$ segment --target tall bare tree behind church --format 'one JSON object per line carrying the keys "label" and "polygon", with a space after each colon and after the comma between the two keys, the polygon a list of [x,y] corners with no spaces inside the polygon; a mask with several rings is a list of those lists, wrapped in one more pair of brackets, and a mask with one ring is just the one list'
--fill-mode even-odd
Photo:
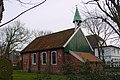
{"label": "tall bare tree behind church", "polygon": [[97,18],[101,19],[112,27],[112,28],[119,36],[120,38],[120,0],[88,0],[90,1],[86,2],[86,4],[92,4],[93,6],[93,4],[97,5],[100,10],[107,16],[107,18],[105,17],[99,16],[95,16],[95,18]]}

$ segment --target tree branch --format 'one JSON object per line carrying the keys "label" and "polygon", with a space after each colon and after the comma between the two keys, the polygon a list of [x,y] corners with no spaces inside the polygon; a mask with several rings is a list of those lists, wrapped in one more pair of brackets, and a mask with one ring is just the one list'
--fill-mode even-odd
{"label": "tree branch", "polygon": [[120,35],[119,31],[116,30],[113,25],[109,23],[106,19],[105,19],[101,17],[97,16],[95,17],[90,17],[84,20],[83,22],[86,22],[87,19],[101,19],[109,25],[110,25],[113,30],[120,36]]}
{"label": "tree branch", "polygon": [[15,0],[22,4],[23,4],[27,5],[25,4],[33,5],[37,3],[31,3],[31,1],[29,2],[24,2],[20,0]]}
{"label": "tree branch", "polygon": [[107,12],[103,10],[99,3],[99,2],[96,1],[98,6],[106,15],[112,19],[112,16],[107,13]]}
{"label": "tree branch", "polygon": [[100,18],[105,22],[110,25],[115,32],[120,36],[120,33],[115,29],[113,25],[108,22],[107,20],[100,17],[96,17],[99,18]]}
{"label": "tree branch", "polygon": [[28,9],[22,12],[18,15],[12,19],[0,25],[0,27],[1,27],[13,21],[25,13],[41,5],[47,1],[48,0],[44,0],[44,1]]}

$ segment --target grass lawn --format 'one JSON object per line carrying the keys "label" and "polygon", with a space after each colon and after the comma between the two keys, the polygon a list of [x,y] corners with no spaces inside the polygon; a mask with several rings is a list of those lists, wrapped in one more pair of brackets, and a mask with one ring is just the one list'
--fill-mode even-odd
{"label": "grass lawn", "polygon": [[55,75],[43,74],[39,74],[31,72],[32,73],[25,72],[18,70],[14,70],[13,73],[13,80],[38,80],[38,79],[35,79],[35,78],[39,77],[39,79],[39,80],[115,80],[120,80],[120,71],[119,73],[117,72],[112,71],[111,73],[111,71],[107,71],[103,74],[100,75],[96,74],[92,75],[94,74],[84,75],[71,75],[67,76],[63,75]]}
{"label": "grass lawn", "polygon": [[50,78],[52,80],[58,80],[59,77],[59,80],[66,80],[66,77],[62,75],[51,75],[43,74],[39,74],[31,72],[32,73],[25,72],[18,70],[14,70],[13,73],[13,80],[32,80],[38,76],[42,78],[43,79]]}
{"label": "grass lawn", "polygon": [[35,77],[36,77],[37,74],[35,73],[21,72],[23,71],[14,70],[13,73],[13,80],[31,80]]}

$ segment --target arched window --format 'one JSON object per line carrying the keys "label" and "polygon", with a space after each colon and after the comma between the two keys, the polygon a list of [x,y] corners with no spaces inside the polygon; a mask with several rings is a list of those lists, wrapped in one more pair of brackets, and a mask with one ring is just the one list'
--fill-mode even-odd
{"label": "arched window", "polygon": [[56,51],[52,51],[51,54],[51,64],[56,65],[57,63],[57,52]]}
{"label": "arched window", "polygon": [[36,64],[36,53],[33,53],[32,56],[32,64]]}
{"label": "arched window", "polygon": [[47,61],[47,53],[46,52],[42,52],[42,64],[45,65],[46,65]]}

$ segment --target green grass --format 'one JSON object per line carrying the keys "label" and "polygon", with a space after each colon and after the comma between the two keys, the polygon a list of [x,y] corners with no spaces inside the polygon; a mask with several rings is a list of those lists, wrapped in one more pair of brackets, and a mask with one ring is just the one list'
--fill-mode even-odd
{"label": "green grass", "polygon": [[46,78],[50,78],[52,80],[58,80],[58,79],[62,80],[66,80],[66,77],[62,75],[53,75],[43,74],[39,74],[31,72],[30,73],[21,71],[19,70],[14,70],[13,73],[13,80],[32,80],[37,77],[40,77],[45,80]]}
{"label": "green grass", "polygon": [[85,75],[80,75],[82,74],[76,75],[73,74],[69,75],[64,76],[66,75],[57,75],[43,74],[39,74],[31,72],[32,73],[25,72],[18,70],[14,70],[13,73],[13,80],[36,80],[33,78],[41,77],[38,79],[43,80],[120,80],[120,72],[117,72],[117,73],[113,71],[108,70],[106,71],[104,72],[106,73],[98,74],[91,74],[87,75],[89,74]]}
{"label": "green grass", "polygon": [[14,72],[13,70],[13,80],[33,80],[34,76],[35,78],[37,74],[35,73],[22,72],[22,71],[15,70]]}

